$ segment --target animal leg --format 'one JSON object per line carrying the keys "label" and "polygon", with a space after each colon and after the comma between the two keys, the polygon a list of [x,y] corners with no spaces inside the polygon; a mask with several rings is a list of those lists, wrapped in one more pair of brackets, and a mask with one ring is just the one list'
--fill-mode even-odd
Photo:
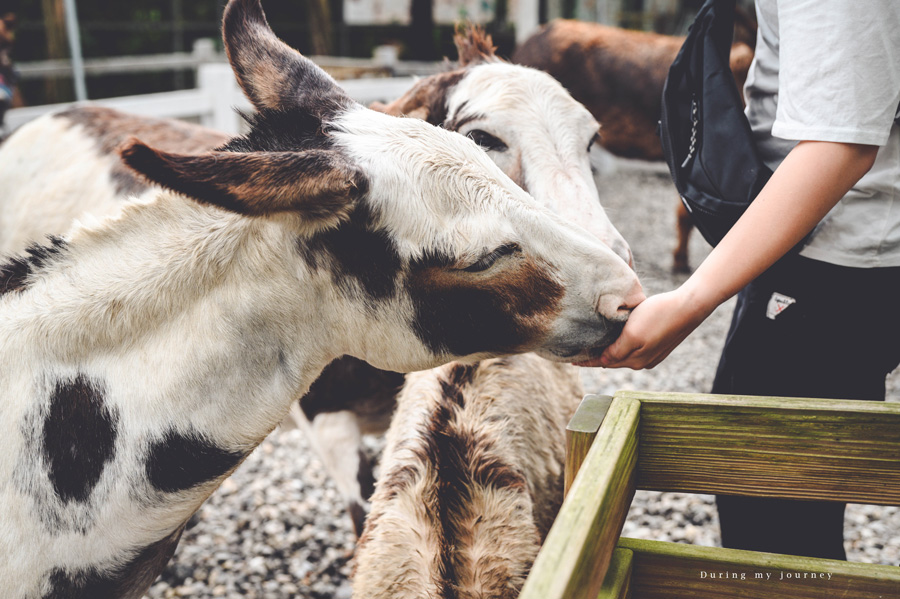
{"label": "animal leg", "polygon": [[310,423],[297,403],[293,403],[291,413],[299,427],[307,432],[310,442],[322,461],[326,470],[335,482],[341,495],[345,498],[356,535],[359,536],[362,532],[369,505],[368,500],[373,491],[374,485],[372,467],[362,448],[362,435],[356,415],[352,411],[327,412],[315,415]]}
{"label": "animal leg", "polygon": [[688,253],[689,238],[693,227],[692,217],[679,197],[676,210],[677,226],[677,244],[673,254],[673,264],[672,268],[673,272],[682,273],[690,272]]}

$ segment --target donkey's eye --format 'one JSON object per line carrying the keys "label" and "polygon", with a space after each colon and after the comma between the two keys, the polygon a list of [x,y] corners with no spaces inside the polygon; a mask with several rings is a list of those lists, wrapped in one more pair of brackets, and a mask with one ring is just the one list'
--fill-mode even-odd
{"label": "donkey's eye", "polygon": [[498,138],[482,130],[473,130],[465,134],[471,139],[485,150],[490,151],[505,151],[509,148],[505,143]]}
{"label": "donkey's eye", "polygon": [[510,243],[499,247],[485,255],[473,264],[461,270],[468,272],[481,272],[486,270],[492,266],[499,258],[521,251],[521,249],[516,243]]}
{"label": "donkey's eye", "polygon": [[590,152],[592,148],[595,144],[600,145],[601,140],[601,136],[599,132],[596,132],[589,142],[588,146],[587,147],[587,151]]}

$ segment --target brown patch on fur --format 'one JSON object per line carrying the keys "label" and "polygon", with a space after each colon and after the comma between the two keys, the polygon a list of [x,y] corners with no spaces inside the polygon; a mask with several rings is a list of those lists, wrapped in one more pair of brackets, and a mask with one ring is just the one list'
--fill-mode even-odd
{"label": "brown patch on fur", "polygon": [[215,152],[194,156],[165,153],[132,139],[123,146],[121,153],[126,164],[152,182],[186,195],[196,200],[246,215],[262,215],[283,212],[296,212],[313,222],[335,224],[346,219],[360,196],[367,191],[367,181],[363,173],[346,161],[338,152],[326,150],[310,150],[299,152],[259,152],[255,153]]}
{"label": "brown patch on fur", "polygon": [[[174,119],[164,119],[127,114],[110,108],[95,106],[81,106],[62,111],[53,116],[68,120],[74,125],[81,126],[94,141],[101,153],[118,156],[117,148],[130,136],[138,137],[147,143],[164,151],[188,154],[195,154],[205,152],[228,141],[228,136],[212,129]],[[148,185],[123,163],[119,162],[112,170],[111,179],[120,195],[138,195],[147,189]]]}
{"label": "brown patch on fur", "polygon": [[482,27],[470,23],[458,25],[454,37],[454,42],[458,52],[458,58],[460,65],[464,67],[487,62],[499,62],[500,60],[496,55],[496,49],[490,35],[486,33]]}
{"label": "brown patch on fur", "polygon": [[231,0],[224,11],[223,20],[223,38],[229,61],[244,93],[257,109],[302,108],[322,118],[354,103],[325,72],[275,36],[268,24],[259,0]]}
{"label": "brown patch on fur", "polygon": [[465,68],[433,75],[419,81],[408,91],[398,99],[386,105],[382,104],[369,106],[371,108],[395,116],[407,116],[420,119],[434,125],[442,125],[447,117],[447,99],[451,91],[466,74]]}
{"label": "brown patch on fur", "polygon": [[549,326],[558,313],[564,290],[548,268],[525,255],[518,264],[492,276],[477,277],[445,266],[414,263],[411,268],[408,285],[416,312],[414,328],[418,337],[436,353],[448,351],[456,355],[465,355],[480,351],[500,353],[512,353],[546,334]]}
{"label": "brown patch on fur", "polygon": [[456,387],[461,387],[472,383],[478,369],[478,364],[467,364],[455,363],[450,366],[450,371],[447,378],[448,383]]}
{"label": "brown patch on fur", "polygon": [[[467,523],[475,521],[479,515],[472,512],[472,498],[477,488],[503,488],[516,493],[527,493],[527,484],[522,473],[508,465],[493,453],[493,444],[486,437],[459,425],[457,411],[465,408],[465,399],[462,388],[442,383],[442,397],[422,436],[427,459],[436,469],[436,483],[425,498],[425,503],[433,517],[439,538],[439,557],[441,579],[438,584],[443,597],[457,597],[457,585],[461,580],[461,573],[474,570],[468,563],[469,556],[460,549],[471,544],[473,531]],[[513,598],[516,594],[506,595],[498,588],[490,596]],[[495,578],[498,582],[510,578],[510,572],[498,573]]]}

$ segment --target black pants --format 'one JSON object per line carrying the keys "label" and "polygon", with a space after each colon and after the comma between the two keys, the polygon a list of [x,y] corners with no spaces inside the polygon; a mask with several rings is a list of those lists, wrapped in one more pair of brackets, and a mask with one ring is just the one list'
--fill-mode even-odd
{"label": "black pants", "polygon": [[[712,393],[867,400],[885,400],[885,377],[900,364],[900,267],[863,269],[838,266],[793,255],[782,260],[740,292],[713,386]],[[846,560],[843,544],[844,503],[717,496],[723,547]]]}

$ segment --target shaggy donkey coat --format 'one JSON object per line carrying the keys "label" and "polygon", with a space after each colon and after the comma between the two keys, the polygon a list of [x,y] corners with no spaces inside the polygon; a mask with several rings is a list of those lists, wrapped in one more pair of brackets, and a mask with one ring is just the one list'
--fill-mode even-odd
{"label": "shaggy donkey coat", "polygon": [[169,560],[189,516],[278,423],[328,362],[345,353],[394,370],[417,370],[460,358],[470,360],[533,350],[565,362],[593,357],[617,336],[640,288],[631,269],[612,251],[533,202],[470,141],[417,120],[379,115],[352,102],[324,72],[273,36],[257,0],[232,0],[225,11],[223,31],[229,58],[244,91],[259,110],[250,133],[211,153],[192,156],[165,153],[134,140],[122,152],[129,166],[171,191],[125,207],[119,217],[79,228],[0,266],[0,433],[6,444],[0,459],[0,576],[7,597],[34,599],[139,598]]}
{"label": "shaggy donkey coat", "polygon": [[515,599],[562,502],[565,453],[565,428],[582,396],[579,372],[574,366],[549,362],[532,354],[483,361],[474,365],[452,364],[410,375],[397,400],[397,411],[391,424],[368,520],[357,549],[353,588],[358,599],[409,599],[451,597],[462,599]]}

